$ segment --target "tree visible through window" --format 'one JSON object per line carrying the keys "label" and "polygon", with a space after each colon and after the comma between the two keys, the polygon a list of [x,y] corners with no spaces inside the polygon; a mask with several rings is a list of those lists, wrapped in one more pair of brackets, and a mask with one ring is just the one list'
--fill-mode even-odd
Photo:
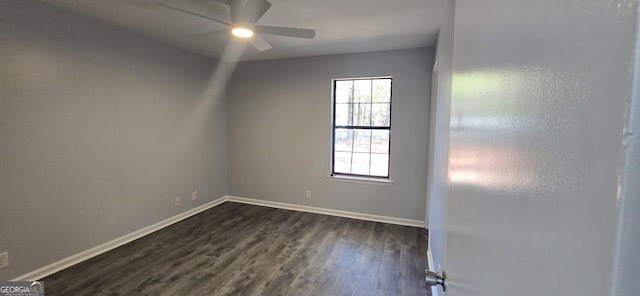
{"label": "tree visible through window", "polygon": [[389,168],[391,107],[391,94],[392,78],[386,77],[384,78],[373,78],[341,79],[333,81],[333,138],[332,161],[332,175],[347,175],[389,178]]}

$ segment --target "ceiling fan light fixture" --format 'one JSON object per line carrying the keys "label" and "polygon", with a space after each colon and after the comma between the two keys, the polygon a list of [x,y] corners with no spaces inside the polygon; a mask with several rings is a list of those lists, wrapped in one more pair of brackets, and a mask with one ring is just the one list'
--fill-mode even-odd
{"label": "ceiling fan light fixture", "polygon": [[246,28],[240,27],[235,27],[231,31],[233,35],[242,38],[249,38],[253,37],[254,33],[252,30]]}
{"label": "ceiling fan light fixture", "polygon": [[[256,23],[269,9],[273,5],[267,0],[216,0],[229,4],[230,20],[222,20],[202,14],[198,12],[191,11],[160,2],[159,5],[165,8],[225,25],[225,29],[192,35],[191,37],[209,37],[223,35],[231,35],[230,38],[240,38],[244,39],[259,51],[264,51],[272,48],[268,41],[262,37],[265,35],[291,37],[292,38],[314,39],[316,35],[316,31],[312,29],[307,29],[291,27],[272,26],[256,25]],[[167,0],[158,0],[161,1],[169,1]]]}

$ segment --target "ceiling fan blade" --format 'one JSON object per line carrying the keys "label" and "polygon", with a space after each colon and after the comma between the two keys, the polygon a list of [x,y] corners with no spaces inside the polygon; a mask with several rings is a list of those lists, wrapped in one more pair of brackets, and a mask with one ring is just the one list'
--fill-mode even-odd
{"label": "ceiling fan blade", "polygon": [[293,28],[289,27],[265,26],[255,26],[254,29],[257,32],[263,34],[283,36],[289,37],[311,39],[315,39],[316,31],[312,29]]}
{"label": "ceiling fan blade", "polygon": [[257,35],[254,35],[250,42],[257,50],[262,51],[268,50],[272,48],[272,47],[264,38],[259,35],[255,34]]}
{"label": "ceiling fan blade", "polygon": [[201,14],[176,7],[168,5],[164,3],[158,3],[158,5],[166,8],[194,16],[202,18],[216,22],[222,24],[229,26],[233,26],[230,23]]}
{"label": "ceiling fan blade", "polygon": [[228,34],[230,30],[228,29],[224,29],[226,30],[221,30],[209,32],[202,33],[189,36],[189,37],[194,38],[212,37],[219,36],[224,34]]}
{"label": "ceiling fan blade", "polygon": [[272,5],[269,1],[265,0],[231,0],[230,4],[231,8],[231,17],[232,23],[242,26],[249,27],[253,26],[266,12]]}
{"label": "ceiling fan blade", "polygon": [[230,3],[230,10],[231,20],[233,24],[238,23],[238,21],[241,17],[241,14],[245,7],[248,0],[232,0]]}
{"label": "ceiling fan blade", "polygon": [[257,2],[253,8],[249,8],[247,15],[248,20],[250,20],[252,25],[256,23],[269,9],[272,5],[269,1],[265,0],[258,0],[253,2]]}

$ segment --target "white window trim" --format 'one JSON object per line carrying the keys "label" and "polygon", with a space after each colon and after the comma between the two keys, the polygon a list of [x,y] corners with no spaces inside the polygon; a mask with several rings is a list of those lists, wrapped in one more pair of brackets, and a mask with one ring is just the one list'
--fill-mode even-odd
{"label": "white window trim", "polygon": [[[331,161],[330,168],[330,172],[326,179],[331,181],[377,185],[388,186],[392,186],[394,182],[391,178],[391,153],[389,153],[389,158],[388,177],[381,177],[379,178],[375,177],[344,175],[340,174],[334,175],[330,175],[334,170],[333,165],[333,161]],[[335,78],[331,79],[331,116],[332,120],[330,125],[331,129],[331,147],[334,148],[334,138],[335,124],[333,121],[335,117],[335,112],[334,108],[335,104],[334,99],[335,89],[334,89],[336,80],[368,79],[393,79],[393,75],[385,75],[387,76],[353,77]],[[330,151],[330,159],[333,159],[334,155],[334,151]],[[391,128],[389,128],[389,132],[391,133]],[[389,145],[391,145],[391,141],[389,141]]]}

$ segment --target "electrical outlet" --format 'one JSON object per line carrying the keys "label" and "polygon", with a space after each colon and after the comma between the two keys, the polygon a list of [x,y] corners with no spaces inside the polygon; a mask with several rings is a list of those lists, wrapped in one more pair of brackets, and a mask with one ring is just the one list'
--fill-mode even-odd
{"label": "electrical outlet", "polygon": [[306,193],[306,198],[310,199],[312,198],[312,194],[311,190],[307,190]]}
{"label": "electrical outlet", "polygon": [[197,198],[198,193],[199,192],[195,191],[193,192],[192,193],[192,199],[193,201],[197,200],[198,196]]}
{"label": "electrical outlet", "polygon": [[180,197],[176,197],[175,200],[175,206],[179,206],[180,204]]}
{"label": "electrical outlet", "polygon": [[9,265],[9,261],[8,252],[2,252],[4,253],[0,253],[0,269],[3,268],[8,267]]}

